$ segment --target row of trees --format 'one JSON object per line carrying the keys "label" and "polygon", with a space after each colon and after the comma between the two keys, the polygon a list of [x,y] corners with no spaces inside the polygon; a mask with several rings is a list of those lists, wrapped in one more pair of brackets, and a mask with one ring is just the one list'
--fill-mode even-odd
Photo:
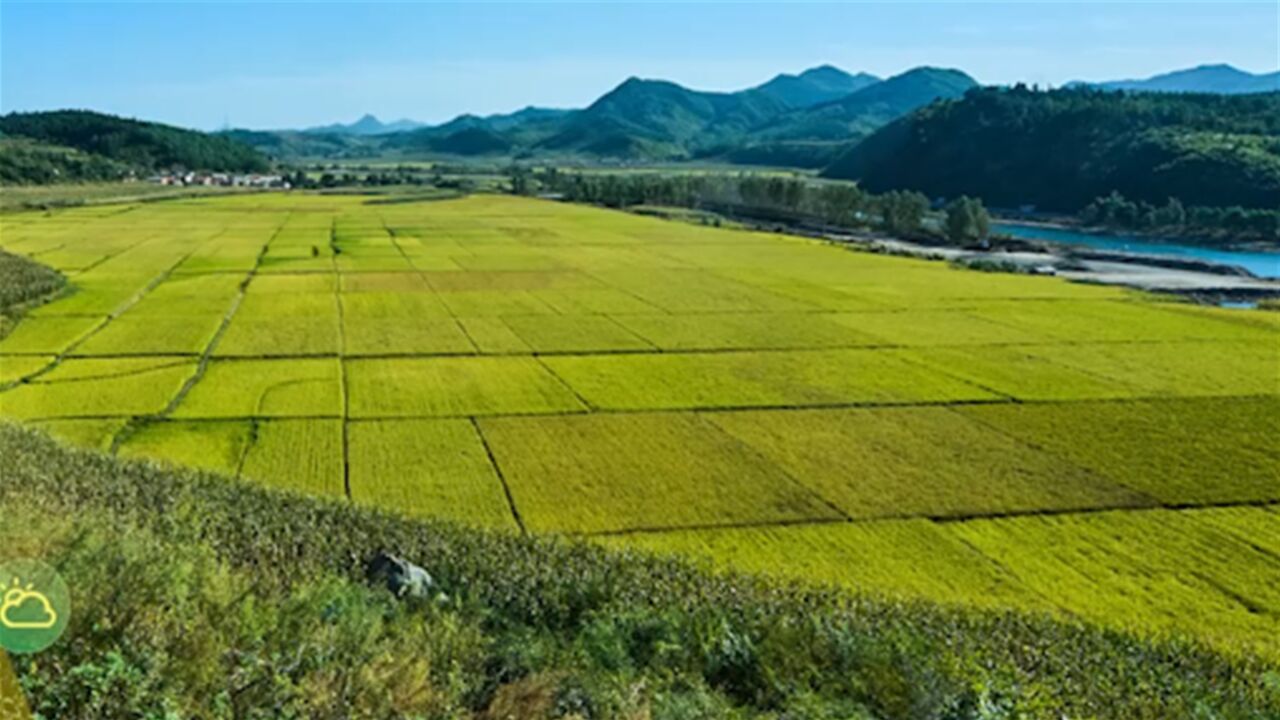
{"label": "row of trees", "polygon": [[1192,236],[1202,239],[1237,242],[1243,240],[1272,241],[1280,240],[1280,210],[1248,208],[1238,206],[1224,207],[1185,206],[1176,198],[1170,198],[1162,205],[1157,206],[1144,202],[1131,200],[1114,191],[1108,195],[1097,198],[1084,208],[1079,215],[1080,220],[1087,225],[1141,232],[1177,236]]}
{"label": "row of trees", "polygon": [[[935,240],[939,234],[925,222],[931,206],[928,198],[919,192],[893,191],[871,196],[853,183],[815,180],[788,176],[742,173],[567,173],[551,168],[536,172],[513,170],[511,177],[513,193],[552,192],[568,200],[617,207],[660,205],[726,213],[754,219],[832,228],[877,228],[900,237]],[[946,238],[961,245],[983,240],[989,232],[989,218],[980,201],[962,197],[947,207]]]}

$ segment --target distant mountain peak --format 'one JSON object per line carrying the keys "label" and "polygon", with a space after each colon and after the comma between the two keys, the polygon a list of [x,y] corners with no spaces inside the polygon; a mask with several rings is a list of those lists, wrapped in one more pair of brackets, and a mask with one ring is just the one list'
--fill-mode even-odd
{"label": "distant mountain peak", "polygon": [[752,90],[771,96],[792,109],[809,107],[838,99],[858,91],[879,81],[878,77],[865,73],[853,75],[833,65],[823,64],[803,71],[797,75],[782,73]]}
{"label": "distant mountain peak", "polygon": [[1254,74],[1225,63],[1212,63],[1164,73],[1141,79],[1128,79],[1095,83],[1073,82],[1067,86],[1084,85],[1103,89],[1145,92],[1187,92],[1225,94],[1241,94],[1280,91],[1280,71],[1264,74]]}
{"label": "distant mountain peak", "polygon": [[371,113],[366,113],[350,124],[337,123],[323,126],[308,128],[302,132],[315,133],[346,135],[378,135],[414,129],[422,126],[422,124],[412,120],[404,119],[389,123],[384,123]]}

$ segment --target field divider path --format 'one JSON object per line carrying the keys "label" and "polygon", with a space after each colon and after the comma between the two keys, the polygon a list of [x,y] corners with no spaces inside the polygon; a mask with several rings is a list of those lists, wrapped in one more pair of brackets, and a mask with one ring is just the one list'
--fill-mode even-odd
{"label": "field divider path", "polygon": [[337,261],[340,251],[336,230],[337,216],[330,221],[330,236],[331,260],[336,280],[334,294],[337,313],[338,341],[339,386],[342,409],[341,425],[342,471],[343,486],[346,499],[350,503],[353,497],[351,485],[350,456],[350,402],[347,365],[345,323],[345,313],[342,288],[342,272]]}
{"label": "field divider path", "polygon": [[261,428],[261,422],[258,418],[248,419],[248,436],[245,443],[238,456],[234,473],[234,477],[238,479],[243,479],[243,469],[252,448],[257,444]]}
{"label": "field divider path", "polygon": [[117,454],[120,448],[136,431],[150,422],[166,418],[174,412],[197,383],[203,378],[214,351],[239,309],[251,283],[255,276],[272,242],[279,236],[292,213],[287,214],[270,237],[263,244],[255,258],[253,265],[238,285],[237,294],[223,316],[218,327],[201,352],[195,369],[162,410],[152,416],[144,416],[131,419],[113,437],[109,452],[113,455]]}
{"label": "field divider path", "polygon": [[[181,355],[179,360],[149,366],[138,369],[92,375],[86,375],[56,380],[33,381],[33,384],[40,384],[57,385],[99,381],[106,379],[115,379],[140,375],[159,370],[185,365],[195,355]],[[156,354],[156,358],[175,357],[167,355]],[[98,356],[78,356],[78,358],[95,358]]]}
{"label": "field divider path", "polygon": [[137,242],[107,254],[99,258],[85,267],[76,269],[72,275],[80,275],[91,271],[112,259],[120,255],[143,245],[158,238],[155,237],[147,237]]}
{"label": "field divider path", "polygon": [[522,535],[529,534],[515,501],[509,484],[493,452],[488,440],[485,436],[477,418],[471,417],[469,419],[475,432],[480,440],[489,462],[502,486],[507,503],[513,519]]}
{"label": "field divider path", "polygon": [[609,537],[633,535],[658,535],[678,532],[747,529],[761,529],[781,527],[848,525],[867,526],[881,523],[924,520],[941,525],[951,525],[979,521],[990,521],[1034,517],[1088,516],[1109,513],[1141,513],[1162,511],[1183,513],[1218,509],[1275,508],[1277,500],[1233,501],[1167,504],[1154,506],[1104,505],[1089,507],[1049,508],[984,512],[976,511],[961,515],[915,514],[890,514],[848,519],[832,518],[810,518],[730,522],[724,523],[699,523],[665,526],[642,526],[609,530],[562,533],[568,536],[581,537]]}
{"label": "field divider path", "polygon": [[[1082,342],[941,343],[927,346],[892,343],[774,347],[665,348],[612,348],[585,350],[511,350],[505,351],[381,352],[368,352],[349,355],[354,359],[401,359],[479,357],[551,357],[725,355],[812,353],[851,351],[917,350],[938,348],[947,349],[1042,347],[1133,346],[1204,344],[1214,344],[1218,341],[1202,340],[1147,341],[1114,340]],[[277,360],[334,358],[339,356],[339,352],[294,352],[270,354],[258,353],[222,356],[227,359],[260,360]],[[162,352],[111,352],[77,356],[82,357],[121,359],[172,356],[199,357],[199,352],[166,351]],[[898,358],[922,368],[945,374],[949,377],[996,394],[1005,394],[968,379],[952,375],[936,367],[904,358]],[[47,352],[23,351],[19,352],[0,352],[0,357],[49,356]],[[1091,375],[1096,378],[1116,382],[1104,376],[1071,366],[1054,363],[1058,367]],[[501,320],[506,317],[546,317],[546,315],[516,315],[512,316],[491,316]],[[600,317],[614,319],[606,314],[593,314]],[[1168,395],[1136,396],[1160,398]],[[1014,400],[1018,402],[1035,402],[1031,400]]]}
{"label": "field divider path", "polygon": [[[934,408],[977,406],[1019,405],[1064,406],[1082,403],[1121,403],[1171,400],[1168,396],[1143,396],[1131,398],[1044,399],[1017,402],[1001,399],[941,400],[935,401],[853,402],[812,405],[761,405],[625,408],[599,409],[590,412],[603,415],[709,413],[727,413],[764,411],[783,412],[798,412],[834,410]],[[576,417],[587,413],[583,410],[544,411],[534,410],[525,412],[505,412],[478,416],[463,413],[366,415],[349,418],[354,423],[400,420],[464,420],[472,417],[503,418]],[[304,420],[335,419],[337,415],[306,413],[269,416],[257,412],[243,415],[194,416],[181,418],[183,422],[215,422],[231,420],[295,419]],[[104,420],[123,419],[119,414],[86,413],[48,416],[34,416],[23,419],[30,421],[69,420]],[[1213,400],[1251,400],[1274,399],[1268,395],[1203,395],[1176,399]],[[237,362],[242,358],[226,358],[226,362]],[[1279,494],[1276,500],[1271,502],[1280,502]]]}
{"label": "field divider path", "polygon": [[[594,405],[574,387],[561,376],[537,354],[530,355],[538,365],[544,368],[550,376],[554,378],[560,385],[570,392],[588,413],[594,413],[601,410]],[[581,411],[577,412],[572,412],[560,413],[566,415],[581,414]]]}
{"label": "field divider path", "polygon": [[707,413],[695,412],[694,416],[698,422],[745,453],[757,459],[766,465],[773,467],[804,493],[813,497],[833,512],[844,521],[850,522],[854,520],[848,513],[822,494],[816,489],[807,485],[781,464],[773,461],[753,446],[704,417]]}

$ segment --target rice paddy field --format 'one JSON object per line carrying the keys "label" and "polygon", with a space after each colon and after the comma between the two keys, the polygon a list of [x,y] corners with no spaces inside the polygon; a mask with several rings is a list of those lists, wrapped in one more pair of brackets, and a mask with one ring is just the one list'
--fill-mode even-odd
{"label": "rice paddy field", "polygon": [[373,206],[360,197],[262,194],[4,215],[0,247],[62,271],[73,290],[31,311],[0,343],[0,416],[35,426],[76,445],[226,473],[253,483],[512,532],[559,534],[692,557],[702,563],[901,598],[1048,613],[1139,633],[1197,638],[1220,650],[1280,662],[1280,313],[1210,309],[1056,279],[955,270],[938,263],[861,253],[801,238],[691,225],[585,207],[499,196]]}

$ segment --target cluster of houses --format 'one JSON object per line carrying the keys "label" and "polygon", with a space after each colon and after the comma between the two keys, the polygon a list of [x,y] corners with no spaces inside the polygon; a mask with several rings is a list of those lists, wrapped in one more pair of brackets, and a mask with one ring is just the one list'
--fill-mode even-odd
{"label": "cluster of houses", "polygon": [[186,172],[159,173],[148,178],[149,182],[163,185],[186,186],[224,186],[289,189],[292,185],[284,176],[273,174],[245,174]]}

